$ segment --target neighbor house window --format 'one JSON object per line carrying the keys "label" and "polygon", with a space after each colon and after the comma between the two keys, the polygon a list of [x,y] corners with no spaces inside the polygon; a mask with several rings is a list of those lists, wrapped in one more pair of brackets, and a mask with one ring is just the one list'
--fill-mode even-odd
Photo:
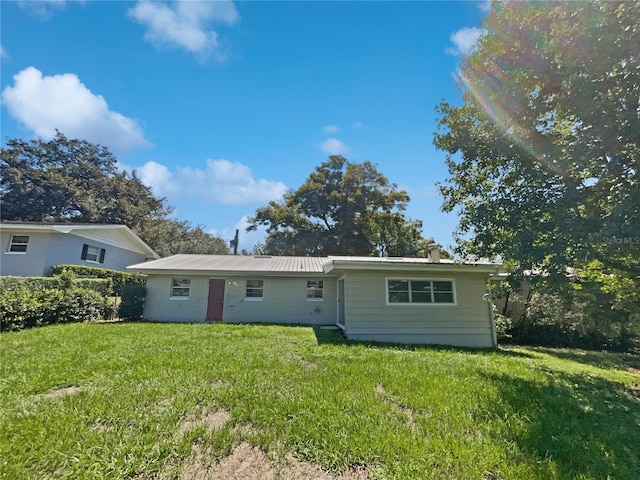
{"label": "neighbor house window", "polygon": [[104,263],[105,255],[105,249],[97,247],[92,245],[84,244],[82,250],[81,259],[93,263]]}
{"label": "neighbor house window", "polygon": [[19,235],[12,235],[10,241],[8,252],[15,253],[26,253],[29,240],[29,236]]}
{"label": "neighbor house window", "polygon": [[419,280],[387,279],[388,303],[392,304],[413,303],[423,304],[427,303],[444,304],[454,304],[455,302],[453,281],[437,280]]}
{"label": "neighbor house window", "polygon": [[307,281],[307,294],[306,298],[309,300],[323,300],[323,281]]}
{"label": "neighbor house window", "polygon": [[253,300],[263,300],[263,294],[264,280],[246,280],[246,299]]}
{"label": "neighbor house window", "polygon": [[190,289],[191,279],[187,278],[172,278],[171,283],[171,297],[181,299],[188,299],[190,293]]}

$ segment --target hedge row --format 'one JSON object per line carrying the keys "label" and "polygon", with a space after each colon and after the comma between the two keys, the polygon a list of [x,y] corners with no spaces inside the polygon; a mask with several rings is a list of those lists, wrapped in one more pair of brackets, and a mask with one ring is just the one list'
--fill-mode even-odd
{"label": "hedge row", "polygon": [[94,290],[74,287],[67,289],[43,288],[30,288],[24,284],[13,288],[0,288],[0,331],[15,331],[33,327],[61,323],[93,321],[111,317],[114,312],[107,298]]}
{"label": "hedge row", "polygon": [[[64,276],[46,277],[30,277],[2,276],[0,279],[0,291],[7,289],[17,289],[21,287],[25,287],[33,290],[60,289],[67,287],[66,283],[67,281]],[[113,290],[113,282],[108,278],[73,278],[70,286],[76,287],[95,291],[105,297],[112,295]]]}
{"label": "hedge row", "polygon": [[113,293],[118,296],[122,295],[123,285],[146,285],[146,275],[125,272],[101,268],[76,265],[57,265],[52,268],[51,275],[60,275],[64,272],[71,272],[77,277],[85,277],[100,279],[110,279],[113,283]]}

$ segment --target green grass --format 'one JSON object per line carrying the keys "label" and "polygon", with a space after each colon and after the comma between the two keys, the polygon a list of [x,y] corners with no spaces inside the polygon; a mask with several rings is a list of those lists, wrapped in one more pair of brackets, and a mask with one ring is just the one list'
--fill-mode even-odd
{"label": "green grass", "polygon": [[[516,347],[507,351],[478,351],[427,347],[403,348],[343,341],[337,332],[298,327],[113,323],[59,325],[0,336],[2,354],[0,476],[7,479],[92,478],[177,478],[196,443],[210,454],[212,463],[228,455],[237,443],[245,440],[264,449],[276,461],[290,453],[334,473],[361,465],[372,479],[640,479],[640,376],[637,356]],[[224,407],[231,415],[225,426],[214,430],[197,428],[180,435],[179,428],[189,418]],[[78,387],[75,393],[51,398],[46,394],[64,387]]]}

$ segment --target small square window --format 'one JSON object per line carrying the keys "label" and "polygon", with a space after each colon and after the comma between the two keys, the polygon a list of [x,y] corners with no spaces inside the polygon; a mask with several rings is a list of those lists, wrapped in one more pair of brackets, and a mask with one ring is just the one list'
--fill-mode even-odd
{"label": "small square window", "polygon": [[323,281],[307,281],[307,299],[314,300],[323,300]]}
{"label": "small square window", "polygon": [[246,299],[263,299],[264,280],[246,280]]}
{"label": "small square window", "polygon": [[190,292],[190,287],[191,279],[187,278],[173,278],[171,282],[171,297],[188,299]]}
{"label": "small square window", "polygon": [[19,235],[12,235],[10,241],[8,252],[17,253],[26,253],[29,240],[29,236]]}
{"label": "small square window", "polygon": [[88,246],[87,251],[86,260],[90,262],[98,262],[100,254],[100,248],[93,246]]}
{"label": "small square window", "polygon": [[104,263],[105,255],[105,249],[84,243],[81,255],[81,259],[93,263]]}

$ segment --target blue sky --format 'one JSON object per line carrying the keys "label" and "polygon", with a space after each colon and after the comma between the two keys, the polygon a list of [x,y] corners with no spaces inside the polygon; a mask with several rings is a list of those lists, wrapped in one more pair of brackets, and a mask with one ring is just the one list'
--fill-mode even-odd
{"label": "blue sky", "polygon": [[136,169],[143,181],[175,208],[175,215],[231,240],[236,227],[240,227],[240,247],[249,249],[265,235],[260,232],[245,233],[246,217],[290,189],[297,189],[317,166],[331,154],[342,154],[353,162],[371,161],[386,176],[411,195],[407,216],[424,221],[424,235],[450,246],[457,216],[442,213],[435,185],[447,177],[444,155],[431,145],[437,121],[434,108],[442,98],[457,105],[462,100],[454,79],[460,59],[474,44],[488,6],[486,1],[452,2],[283,2],[257,1],[243,2],[181,1],[177,2],[1,1],[1,138],[51,138],[56,128],[69,137],[86,139],[110,147],[124,168]]}

